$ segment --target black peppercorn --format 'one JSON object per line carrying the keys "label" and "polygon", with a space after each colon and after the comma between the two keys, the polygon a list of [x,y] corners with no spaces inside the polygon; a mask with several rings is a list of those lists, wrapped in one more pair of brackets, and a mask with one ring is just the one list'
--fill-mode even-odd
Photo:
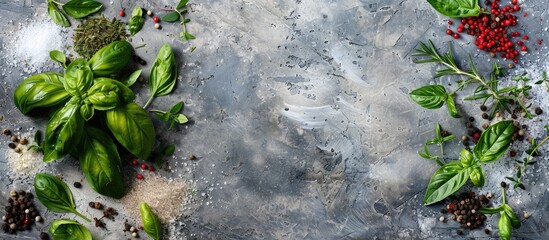
{"label": "black peppercorn", "polygon": [[474,117],[469,117],[469,119],[467,119],[471,122],[474,122],[475,118],[474,120]]}
{"label": "black peppercorn", "polygon": [[480,110],[484,112],[485,110],[486,112],[487,108],[485,105],[481,105],[480,108]]}
{"label": "black peppercorn", "polygon": [[483,113],[482,116],[483,119],[488,119],[489,117],[490,116],[486,113]]}
{"label": "black peppercorn", "polygon": [[82,186],[83,185],[79,182],[74,182],[73,185],[75,188],[81,188]]}
{"label": "black peppercorn", "polygon": [[490,230],[486,228],[487,229],[484,229],[485,234],[489,234],[487,235],[491,234],[491,231]]}
{"label": "black peppercorn", "polygon": [[12,142],[11,141],[8,145],[9,148],[14,149],[16,148],[16,144]]}
{"label": "black peppercorn", "polygon": [[535,112],[537,115],[541,115],[543,112],[543,110],[541,108],[537,107],[536,109],[535,107]]}
{"label": "black peppercorn", "polygon": [[45,232],[41,232],[40,235],[40,240],[48,240],[50,239],[49,235]]}
{"label": "black peppercorn", "polygon": [[456,232],[457,235],[462,235],[463,233],[463,231],[459,229],[457,229]]}
{"label": "black peppercorn", "polygon": [[502,188],[506,188],[507,186],[506,182],[502,181],[501,184],[500,184]]}

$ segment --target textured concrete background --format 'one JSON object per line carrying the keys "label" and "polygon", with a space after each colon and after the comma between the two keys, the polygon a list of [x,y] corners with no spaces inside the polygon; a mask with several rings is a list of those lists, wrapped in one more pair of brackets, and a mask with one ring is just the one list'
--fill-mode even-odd
{"label": "textured concrete background", "polygon": [[[424,1],[343,0],[339,1],[287,0],[191,1],[189,30],[198,38],[190,42],[182,42],[176,38],[180,28],[175,24],[164,23],[160,32],[152,28],[151,20],[133,40],[134,47],[143,41],[148,45],[135,51],[151,64],[162,42],[169,42],[177,53],[181,76],[173,96],[156,99],[152,107],[164,107],[181,100],[187,103],[184,112],[193,122],[171,131],[157,121],[157,134],[178,144],[171,172],[158,172],[164,176],[183,179],[198,193],[185,212],[170,228],[170,239],[428,239],[454,238],[457,225],[437,223],[439,205],[431,208],[423,207],[421,202],[426,184],[436,165],[419,157],[416,152],[427,138],[431,138],[435,124],[439,122],[459,136],[465,132],[463,119],[451,119],[444,109],[427,111],[410,102],[407,93],[418,86],[433,82],[432,74],[436,66],[412,64],[411,55],[418,42],[430,39],[442,47],[452,39],[444,34],[447,19],[438,14]],[[44,0],[12,1],[0,0],[0,44],[5,44],[21,23],[28,24],[46,19]],[[546,213],[549,201],[544,184],[537,184],[529,194],[509,193],[521,204],[518,211],[527,210],[534,214],[515,235],[527,239],[548,238]],[[0,79],[0,114],[4,115],[3,126],[43,128],[44,122],[21,115],[14,107],[11,96],[16,85],[23,79],[17,67],[5,66]],[[536,0],[523,4],[523,10],[531,14],[519,23],[524,32],[547,41],[547,0]],[[479,53],[469,38],[461,39],[454,48],[459,58],[471,52],[480,70],[488,70],[492,60],[484,53]],[[65,174],[76,179],[82,178],[76,164],[65,161],[48,167],[50,171],[65,169]],[[521,65],[543,64],[548,52],[545,47],[522,58]],[[141,0],[126,4],[127,14],[135,4],[148,8],[174,4],[169,1]],[[20,186],[30,188],[29,179],[16,180],[2,175],[2,192],[5,196],[14,181]],[[101,1],[106,4],[103,13],[108,19],[118,15],[119,2]],[[101,231],[90,227],[97,238],[120,239],[120,231]],[[477,107],[468,103],[461,106],[465,112],[478,114]],[[142,86],[137,101],[143,103],[149,94]],[[97,195],[87,193],[80,195],[83,205]],[[483,232],[465,232],[470,237],[488,237]],[[199,156],[197,163],[186,159],[191,153]],[[455,155],[459,151],[457,142],[448,152]],[[546,175],[540,174],[538,183],[547,182]],[[492,189],[503,179],[492,179]],[[448,84],[450,79],[442,78],[440,83]],[[13,46],[2,45],[2,52]],[[496,229],[494,220],[489,227]]]}

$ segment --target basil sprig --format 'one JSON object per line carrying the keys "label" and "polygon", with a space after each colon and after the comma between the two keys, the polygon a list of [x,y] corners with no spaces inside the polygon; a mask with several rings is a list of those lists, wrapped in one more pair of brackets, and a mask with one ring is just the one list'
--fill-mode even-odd
{"label": "basil sprig", "polygon": [[145,202],[140,202],[139,207],[143,225],[143,227],[145,231],[152,239],[157,240],[161,239],[162,231],[160,222],[156,214],[150,209],[149,205]]}
{"label": "basil sprig", "polygon": [[440,85],[427,85],[414,90],[409,93],[411,99],[419,105],[425,108],[430,109],[437,109],[442,107],[446,102],[449,113],[452,117],[459,118],[460,116],[457,110],[452,94],[447,93],[445,88]]}
{"label": "basil sprig", "polygon": [[507,240],[511,239],[512,233],[512,229],[520,228],[521,224],[520,220],[514,212],[513,210],[506,202],[505,190],[502,188],[502,204],[495,208],[481,208],[479,213],[486,214],[494,214],[499,213],[500,217],[498,221],[498,227],[500,238],[503,240]]}
{"label": "basil sprig", "polygon": [[[68,19],[63,12],[64,11],[68,15],[77,19],[80,19],[88,16],[100,11],[103,5],[99,2],[92,0],[71,0],[63,4],[58,2],[54,0],[48,0],[48,14],[53,21],[60,26],[67,27],[72,26]],[[58,5],[62,6],[63,11],[59,10]]]}
{"label": "basil sprig", "polygon": [[[115,198],[121,198],[124,192],[120,157],[115,143],[106,131],[110,130],[118,142],[133,154],[145,160],[149,158],[155,143],[155,132],[153,124],[147,112],[134,102],[135,94],[125,84],[131,84],[139,75],[140,71],[135,71],[125,83],[105,76],[117,73],[130,62],[132,49],[130,44],[124,41],[118,41],[110,44],[101,49],[88,61],[82,58],[73,60],[66,68],[64,75],[56,73],[43,73],[32,76],[24,80],[16,89],[14,96],[15,105],[22,113],[26,114],[38,108],[51,107],[52,116],[47,125],[44,142],[35,147],[44,152],[43,161],[48,162],[59,159],[70,153],[76,158],[80,159],[82,169],[92,189],[103,195]],[[63,52],[53,50],[50,54],[52,59],[65,65]],[[98,110],[105,114],[95,114]]]}
{"label": "basil sprig", "polygon": [[92,236],[89,230],[85,227],[76,221],[67,219],[60,219],[54,221],[50,224],[49,231],[53,237],[54,240],[92,240]]}
{"label": "basil sprig", "polygon": [[482,187],[485,182],[485,174],[479,163],[488,163],[499,159],[506,151],[510,144],[509,140],[512,136],[515,127],[512,121],[502,121],[491,126],[482,133],[478,142],[474,149],[473,153],[465,149],[461,150],[459,161],[453,161],[443,165],[432,176],[428,185],[423,201],[426,206],[440,201],[456,192],[470,179],[476,187]]}
{"label": "basil sprig", "polygon": [[72,193],[66,184],[58,178],[52,175],[43,173],[38,173],[35,177],[34,182],[34,186],[36,194],[40,202],[48,209],[54,212],[65,213],[73,213],[77,215],[85,220],[89,222],[90,220],[86,217],[77,211],[74,202],[73,198]]}
{"label": "basil sprig", "polygon": [[461,18],[478,16],[481,12],[480,7],[478,4],[478,0],[428,0],[429,4],[436,10],[440,13],[448,17],[455,18]]}
{"label": "basil sprig", "polygon": [[167,95],[171,93],[176,83],[177,77],[177,67],[174,54],[169,44],[164,44],[161,48],[153,65],[150,72],[149,86],[149,90],[151,95],[148,100],[144,107],[146,109],[151,103],[153,98],[155,97]]}
{"label": "basil sprig", "polygon": [[134,35],[141,30],[144,24],[143,11],[141,7],[137,6],[132,11],[131,17],[129,21],[129,29],[130,33],[132,36]]}

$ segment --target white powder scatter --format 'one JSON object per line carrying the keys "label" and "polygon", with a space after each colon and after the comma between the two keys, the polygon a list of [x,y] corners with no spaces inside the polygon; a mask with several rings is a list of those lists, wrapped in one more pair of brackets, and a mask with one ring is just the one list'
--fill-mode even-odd
{"label": "white powder scatter", "polygon": [[[15,175],[25,177],[33,177],[38,172],[42,170],[46,167],[46,163],[43,162],[43,154],[40,153],[33,150],[27,150],[28,146],[32,145],[31,137],[31,133],[25,133],[21,134],[17,134],[18,137],[23,137],[27,138],[29,142],[26,146],[18,143],[15,145],[22,151],[18,154],[14,149],[6,148],[5,155],[9,166],[9,170]],[[6,142],[5,146],[9,145]]]}
{"label": "white powder scatter", "polygon": [[142,180],[135,180],[130,188],[130,190],[122,200],[124,206],[135,219],[141,219],[139,209],[139,203],[142,201],[146,202],[157,215],[162,223],[168,223],[173,220],[181,214],[182,208],[187,198],[187,185],[183,182],[179,180],[167,179],[157,174],[146,174]]}
{"label": "white powder scatter", "polygon": [[53,65],[54,63],[49,56],[49,52],[52,50],[58,50],[63,51],[66,45],[67,39],[70,39],[68,31],[57,25],[50,20],[46,20],[43,22],[31,22],[24,24],[22,24],[20,30],[16,31],[14,37],[10,39],[14,42],[8,45],[13,46],[7,49],[11,51],[12,61],[7,61],[10,65],[19,67],[24,66],[22,70],[28,73],[36,72],[40,70],[44,67]]}

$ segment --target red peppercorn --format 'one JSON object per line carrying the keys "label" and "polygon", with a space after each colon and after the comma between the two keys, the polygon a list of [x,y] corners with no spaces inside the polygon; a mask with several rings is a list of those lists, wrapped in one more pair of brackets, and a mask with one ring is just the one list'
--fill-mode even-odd
{"label": "red peppercorn", "polygon": [[140,168],[141,166],[141,169],[147,169],[147,165],[145,164],[141,164]]}
{"label": "red peppercorn", "polygon": [[515,5],[519,4],[518,3],[518,0],[512,0],[512,4]]}
{"label": "red peppercorn", "polygon": [[527,51],[527,47],[526,46],[522,46],[521,49],[521,51]]}
{"label": "red peppercorn", "polygon": [[461,36],[457,33],[454,33],[453,36],[454,39],[457,39]]}
{"label": "red peppercorn", "polygon": [[135,160],[132,160],[131,164],[133,165],[137,165],[138,164],[137,160],[133,159]]}
{"label": "red peppercorn", "polygon": [[480,133],[476,132],[473,134],[473,138],[477,140],[480,138]]}
{"label": "red peppercorn", "polygon": [[125,16],[125,14],[124,10],[120,10],[119,13],[120,16],[123,17]]}
{"label": "red peppercorn", "polygon": [[137,173],[136,178],[141,180],[142,179],[144,178],[142,174],[138,174]]}
{"label": "red peppercorn", "polygon": [[520,9],[521,8],[517,5],[516,4],[513,8],[514,11],[519,11]]}
{"label": "red peppercorn", "polygon": [[447,25],[452,25],[454,23],[450,20],[449,19],[447,23],[449,24]]}
{"label": "red peppercorn", "polygon": [[538,39],[537,42],[540,46],[542,44],[542,40],[540,39]]}
{"label": "red peppercorn", "polygon": [[523,38],[525,40],[529,40],[529,39],[528,35],[524,35]]}
{"label": "red peppercorn", "polygon": [[158,16],[154,16],[153,19],[154,22],[156,23],[160,22],[160,20]]}
{"label": "red peppercorn", "polygon": [[148,170],[151,171],[155,171],[155,168],[152,166],[148,166]]}
{"label": "red peppercorn", "polygon": [[449,29],[447,29],[446,32],[448,35],[452,35],[453,33],[453,31]]}

